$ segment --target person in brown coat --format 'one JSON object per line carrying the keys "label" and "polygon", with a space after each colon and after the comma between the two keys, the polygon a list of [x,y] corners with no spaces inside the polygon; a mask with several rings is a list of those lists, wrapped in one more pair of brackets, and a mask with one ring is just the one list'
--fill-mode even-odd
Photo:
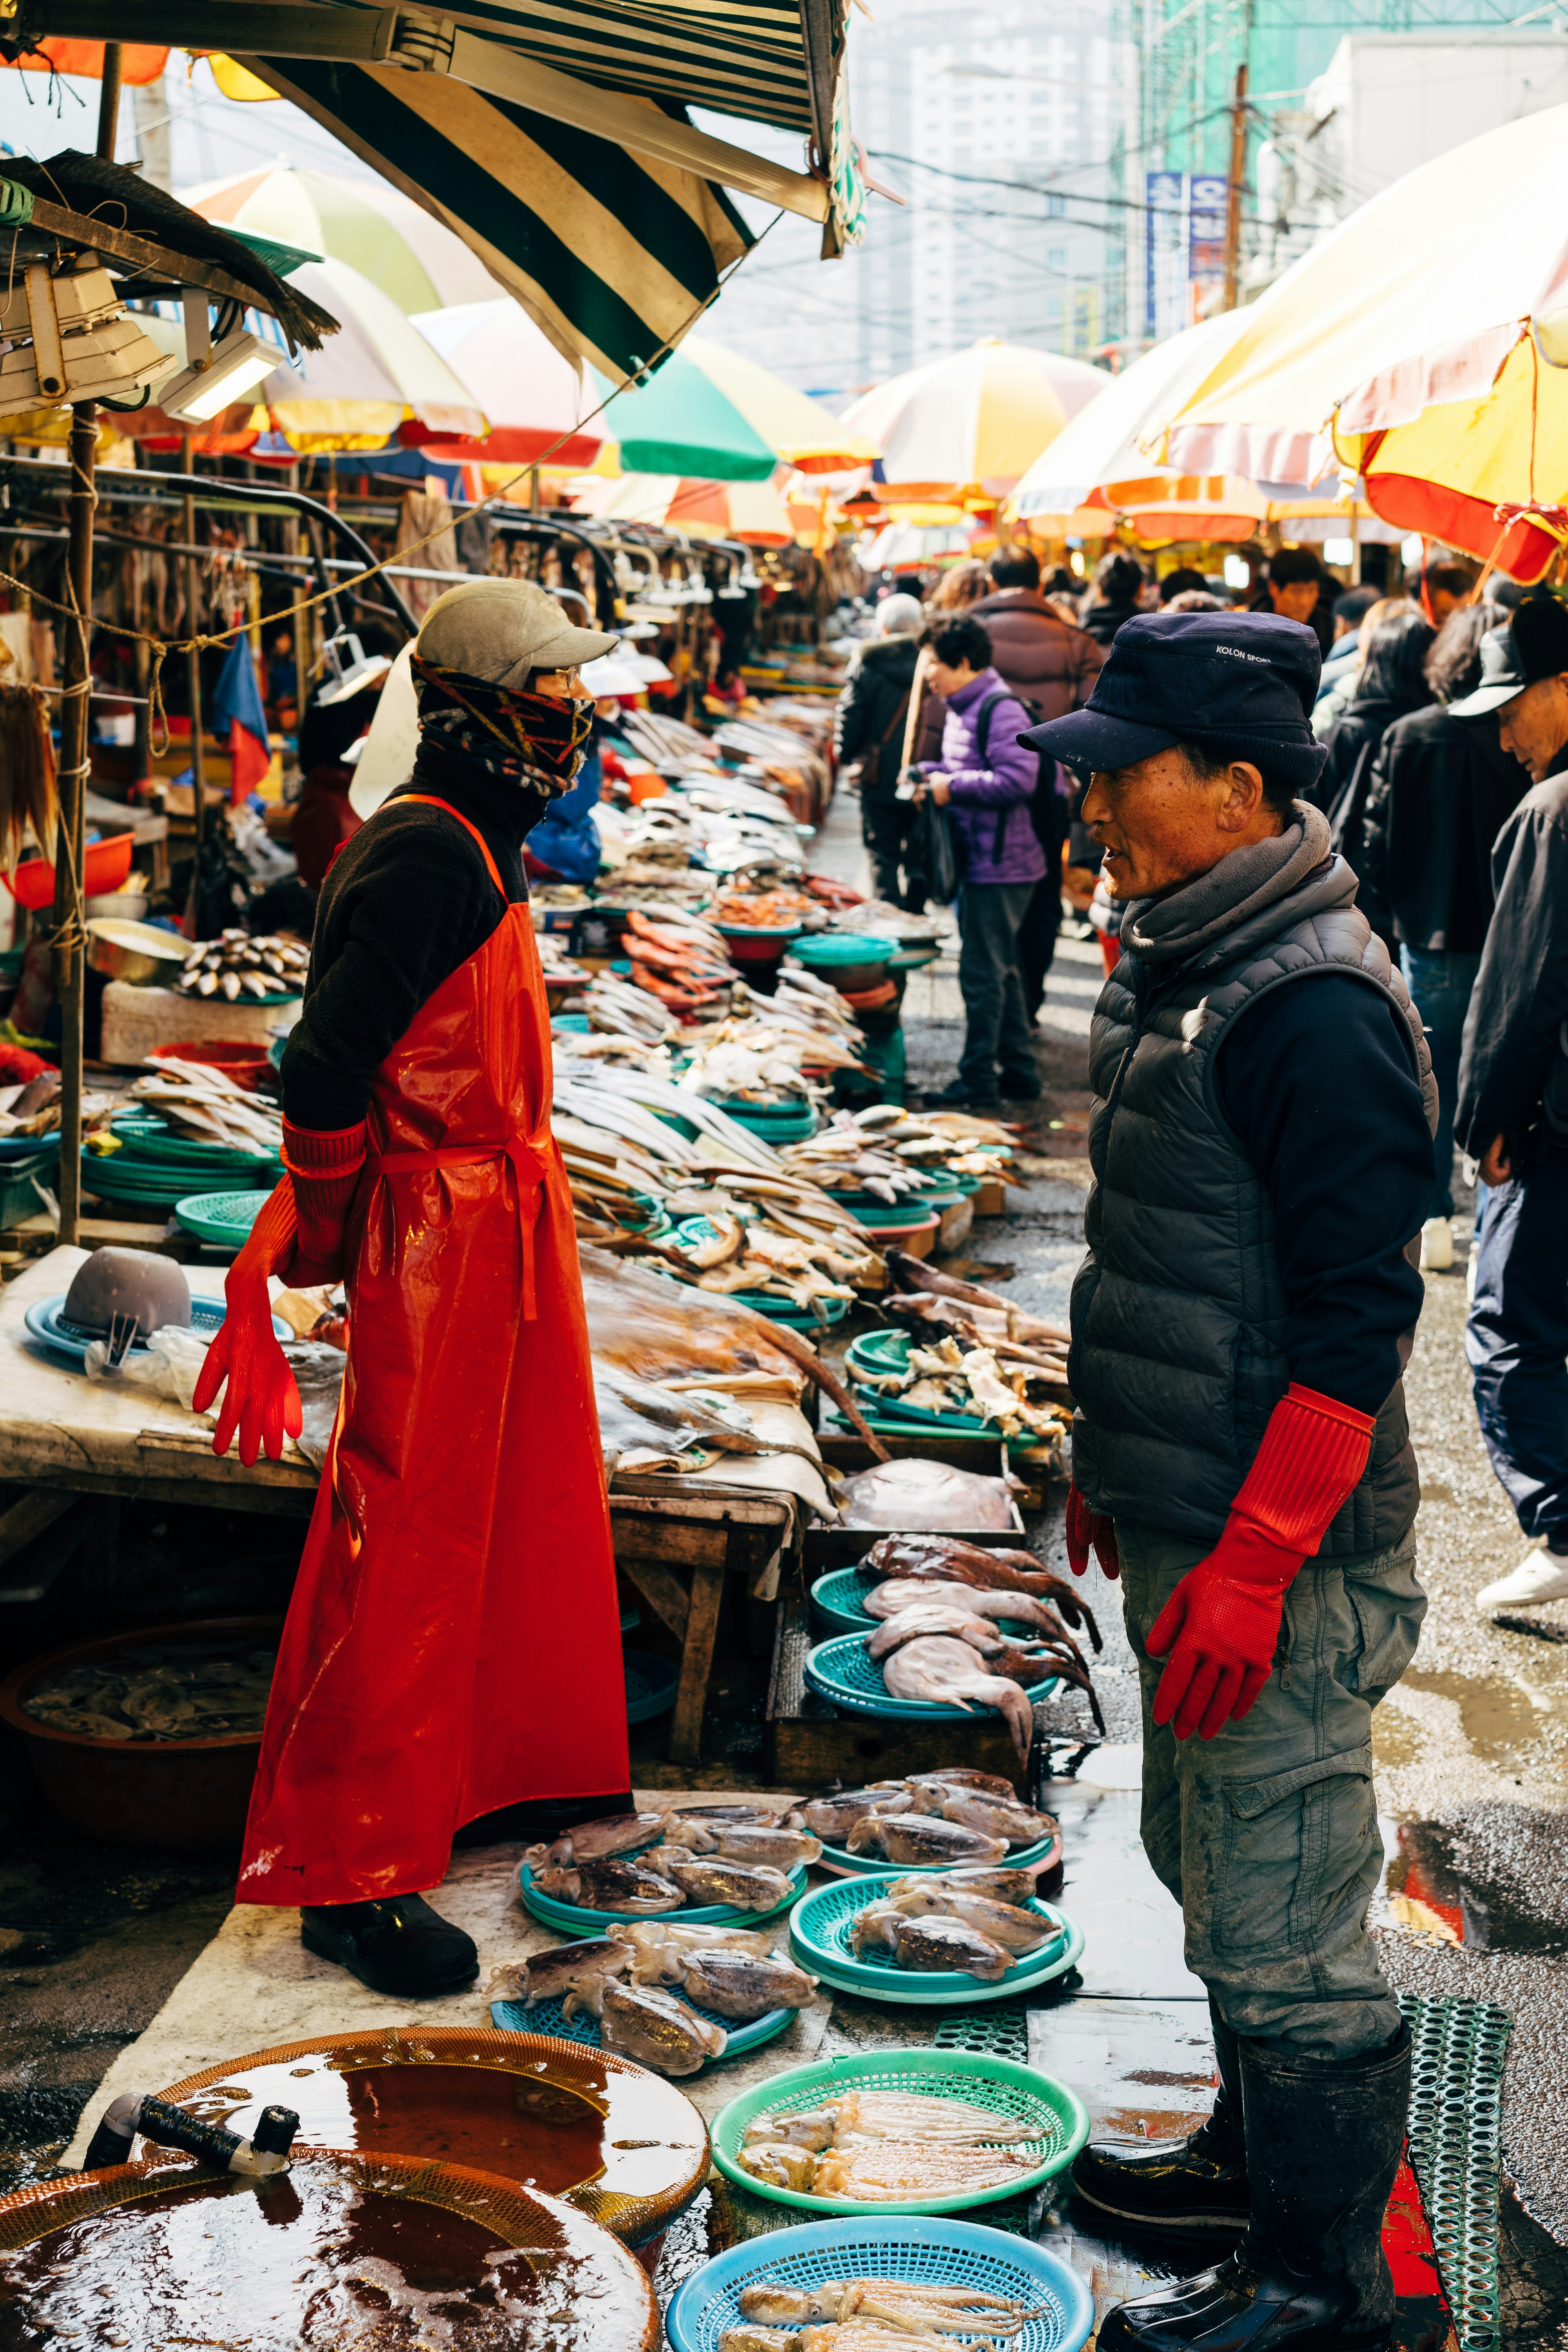
{"label": "person in brown coat", "polygon": [[[1086,706],[1107,651],[1088,632],[1064,622],[1041,592],[1040,564],[1033,552],[1020,545],[1000,547],[990,562],[991,592],[968,608],[987,630],[993,646],[993,664],[1006,688],[1037,713],[1041,723]],[[1080,790],[1058,772],[1057,793],[1037,803],[1037,821],[1048,867],[1017,933],[1017,947],[1026,1011],[1032,1022],[1039,1013],[1060,921],[1062,848],[1067,835],[1070,804],[1068,795]],[[933,698],[927,703],[917,758],[939,758],[945,706]]]}

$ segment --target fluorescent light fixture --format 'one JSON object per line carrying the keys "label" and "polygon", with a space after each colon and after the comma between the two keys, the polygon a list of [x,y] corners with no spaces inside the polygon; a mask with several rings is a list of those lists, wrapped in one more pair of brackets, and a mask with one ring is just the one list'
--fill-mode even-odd
{"label": "fluorescent light fixture", "polygon": [[242,398],[279,365],[279,353],[255,335],[241,329],[224,338],[213,350],[207,364],[188,366],[174,378],[159,396],[159,404],[170,417],[201,423],[207,422],[227,404]]}
{"label": "fluorescent light fixture", "polygon": [[1353,562],[1355,551],[1354,541],[1348,538],[1329,538],[1324,540],[1323,550],[1325,562],[1333,565],[1348,566]]}
{"label": "fluorescent light fixture", "polygon": [[1233,555],[1225,557],[1223,564],[1223,577],[1227,587],[1234,589],[1245,589],[1250,584],[1251,575],[1250,567],[1245,559]]}

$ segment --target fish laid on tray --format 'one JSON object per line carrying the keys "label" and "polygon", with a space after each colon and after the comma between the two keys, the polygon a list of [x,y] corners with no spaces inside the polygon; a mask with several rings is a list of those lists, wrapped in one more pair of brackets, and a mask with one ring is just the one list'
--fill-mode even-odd
{"label": "fish laid on tray", "polygon": [[581,2011],[598,2021],[604,2045],[669,2075],[691,2074],[727,2047],[726,2031],[689,2005],[693,2002],[734,2024],[746,2024],[779,2009],[805,2009],[813,2000],[818,1981],[772,1949],[770,1937],[759,1931],[647,1921],[542,1952],[500,1972],[488,1990],[492,1997],[519,2000],[526,2011],[558,1998],[567,2020]]}
{"label": "fish laid on tray", "polygon": [[1052,1921],[1025,1908],[954,1885],[936,1885],[923,1881],[916,1891],[877,1898],[857,1916],[850,1933],[851,1946],[858,1956],[890,1957],[896,1965],[906,1969],[968,1973],[983,1982],[1000,1982],[1013,1964],[1045,1948],[1059,1932]]}
{"label": "fish laid on tray", "polygon": [[946,1534],[904,1533],[886,1536],[872,1546],[858,1565],[862,1572],[880,1577],[963,1584],[979,1591],[1027,1593],[1054,1603],[1075,1631],[1087,1626],[1095,1650],[1101,1646],[1093,1615],[1072,1583],[1046,1570],[1034,1554],[1020,1550],[988,1549]]}
{"label": "fish laid on tray", "polygon": [[[1002,1860],[1005,1851],[1024,1849],[1058,1837],[1056,1820],[1022,1801],[1011,1781],[968,1768],[946,1768],[850,1790],[830,1790],[806,1801],[800,1813],[807,1829],[821,1840],[859,1853],[875,1853],[904,1866],[948,1864],[977,1867]],[[861,1822],[875,1822],[851,1848],[847,1841]]]}
{"label": "fish laid on tray", "polygon": [[[741,2168],[771,2185],[868,2202],[902,2201],[958,2194],[1009,2182],[1037,2162],[1035,2137],[1023,2126],[974,2103],[910,2093],[852,2093],[810,2111],[761,2115],[747,2128],[736,2160]],[[781,2305],[748,2302],[742,2296],[744,2315],[775,2322],[787,2316]],[[909,2332],[935,2332],[930,2312],[925,2322]],[[899,2325],[886,2311],[873,2315]],[[801,2318],[835,2315],[799,2313]]]}
{"label": "fish laid on tray", "polygon": [[798,1828],[795,1810],[735,1805],[710,1810],[626,1813],[577,1825],[553,1841],[524,1850],[533,1885],[545,1896],[584,1909],[647,1917],[681,1908],[725,1906],[763,1914],[780,1907],[792,1893],[792,1871],[820,1857],[822,1841]]}
{"label": "fish laid on tray", "polygon": [[774,2327],[858,2318],[884,2323],[903,2333],[980,2335],[999,2338],[1018,2336],[1030,2314],[1029,2307],[1013,2299],[993,2295],[967,2286],[891,2279],[824,2280],[805,2287],[763,2279],[742,2290],[738,2299],[742,2316]]}

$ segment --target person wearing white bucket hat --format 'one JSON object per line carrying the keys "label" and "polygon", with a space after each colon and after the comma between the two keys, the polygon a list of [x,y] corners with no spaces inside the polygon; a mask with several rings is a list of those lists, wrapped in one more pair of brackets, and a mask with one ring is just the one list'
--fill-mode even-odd
{"label": "person wearing white bucket hat", "polygon": [[279,1653],[241,1865],[240,1902],[300,1906],[304,1946],[395,1998],[451,1993],[477,1970],[474,1943],[423,1900],[445,1875],[455,1832],[472,1843],[542,1833],[631,1803],[614,1567],[571,1201],[551,1129],[550,1023],[522,870],[524,837],[577,778],[592,713],[577,672],[618,640],[579,627],[535,584],[486,580],[447,591],[427,614],[408,664],[419,710],[414,772],[338,854],[322,884],[303,1011],[282,1063],[285,1174],[227,1278],[228,1314],[207,1355],[198,1410],[226,1382],[214,1448],[277,1454],[300,1424],[298,1391],[271,1330],[267,1278],[346,1283],[350,1329],[343,1397]]}

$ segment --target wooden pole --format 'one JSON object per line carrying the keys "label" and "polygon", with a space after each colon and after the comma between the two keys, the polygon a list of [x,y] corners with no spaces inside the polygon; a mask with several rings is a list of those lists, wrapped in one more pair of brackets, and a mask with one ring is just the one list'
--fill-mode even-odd
{"label": "wooden pole", "polygon": [[[201,859],[205,824],[202,688],[199,651],[193,646],[187,656],[187,679],[190,711],[195,854],[189,917],[193,939],[200,936],[196,917]],[[193,637],[200,634],[199,605],[200,585],[199,559],[192,554],[184,558],[186,634]],[[184,542],[188,548],[195,544],[195,506],[194,493],[188,492],[184,497],[183,525]],[[182,467],[187,476],[194,473],[194,437],[186,434],[183,439]]]}
{"label": "wooden pole", "polygon": [[[81,1186],[80,1149],[84,1045],[84,914],[82,888],[85,795],[89,767],[89,702],[97,413],[94,402],[73,406],[69,452],[68,575],[73,613],[67,625],[60,726],[59,798],[53,916],[55,990],[61,1013],[61,1142],[59,1184],[61,1244],[75,1244],[79,1234]],[[110,41],[105,47],[97,144],[99,156],[113,160],[122,65],[122,45]]]}
{"label": "wooden pole", "polygon": [[1233,100],[1230,107],[1231,132],[1225,249],[1224,308],[1227,312],[1237,307],[1239,294],[1241,203],[1246,167],[1248,69],[1245,59],[1237,68]]}

